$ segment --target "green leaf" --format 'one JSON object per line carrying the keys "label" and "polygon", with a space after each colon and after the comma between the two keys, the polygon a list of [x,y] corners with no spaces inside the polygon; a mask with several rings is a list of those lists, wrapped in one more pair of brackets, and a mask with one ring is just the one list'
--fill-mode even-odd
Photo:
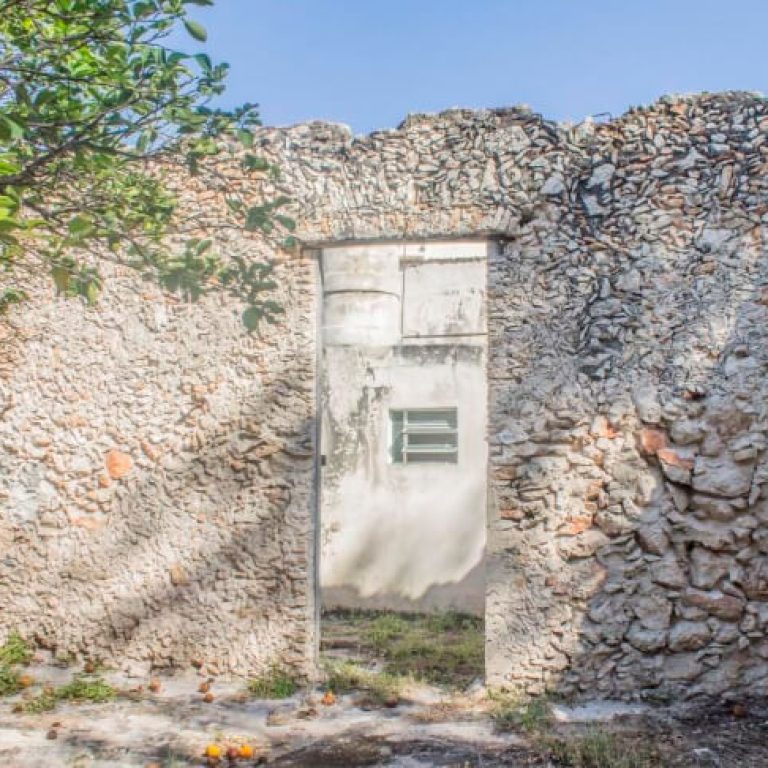
{"label": "green leaf", "polygon": [[184,21],[184,25],[189,34],[197,41],[204,42],[207,40],[207,32],[204,26],[194,20],[186,19]]}
{"label": "green leaf", "polygon": [[91,232],[93,229],[93,223],[87,216],[78,215],[69,221],[68,228],[71,235],[82,235]]}
{"label": "green leaf", "polygon": [[20,165],[8,156],[0,157],[0,175],[14,175],[20,171]]}
{"label": "green leaf", "polygon": [[275,214],[275,220],[279,222],[284,228],[292,232],[296,229],[296,225],[295,221],[291,218],[287,216],[280,214]]}
{"label": "green leaf", "polygon": [[263,316],[263,313],[259,307],[251,306],[244,311],[242,315],[242,320],[247,330],[252,332],[258,328],[258,325]]}
{"label": "green leaf", "polygon": [[237,137],[242,145],[247,148],[253,147],[254,142],[254,136],[252,132],[240,129],[236,133]]}
{"label": "green leaf", "polygon": [[259,170],[261,171],[269,169],[270,163],[264,159],[251,154],[246,154],[243,160],[244,167],[248,170]]}
{"label": "green leaf", "polygon": [[56,287],[59,293],[67,293],[70,283],[71,274],[68,268],[61,266],[54,266],[51,271],[52,276]]}
{"label": "green leaf", "polygon": [[194,54],[194,58],[205,73],[210,72],[212,68],[212,62],[210,58],[207,54],[203,53]]}
{"label": "green leaf", "polygon": [[88,304],[93,305],[95,304],[98,298],[99,292],[98,286],[96,282],[89,282],[85,289],[85,296]]}
{"label": "green leaf", "polygon": [[0,140],[10,141],[22,138],[24,134],[24,129],[20,124],[4,115],[0,115]]}

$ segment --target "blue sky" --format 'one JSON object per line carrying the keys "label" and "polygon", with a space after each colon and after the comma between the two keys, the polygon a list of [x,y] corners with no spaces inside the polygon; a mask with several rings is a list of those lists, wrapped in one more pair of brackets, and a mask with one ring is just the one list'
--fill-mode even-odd
{"label": "blue sky", "polygon": [[[193,16],[206,26],[210,37],[203,49],[232,66],[225,105],[256,100],[265,124],[284,125],[315,118],[350,124],[356,133],[397,126],[408,112],[435,111],[451,107],[495,107],[526,103],[549,118],[579,120],[593,113],[621,114],[629,106],[649,103],[662,94],[733,89],[768,91],[768,0],[217,0],[213,8],[194,8]],[[195,51],[194,41],[178,38],[173,43]]]}

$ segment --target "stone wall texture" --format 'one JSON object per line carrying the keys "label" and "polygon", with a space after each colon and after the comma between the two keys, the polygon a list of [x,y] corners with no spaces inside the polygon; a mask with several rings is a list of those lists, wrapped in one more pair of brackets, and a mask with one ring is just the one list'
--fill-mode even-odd
{"label": "stone wall texture", "polygon": [[[487,672],[490,685],[588,696],[657,698],[765,694],[768,690],[767,326],[768,322],[768,101],[754,94],[728,93],[664,99],[605,124],[556,125],[522,108],[409,117],[399,129],[355,138],[342,126],[319,124],[260,131],[255,144],[282,167],[282,177],[251,180],[254,195],[290,194],[303,243],[491,235],[499,240],[488,271],[490,482],[494,501],[488,533]],[[160,659],[188,657],[194,644],[238,665],[247,656],[263,664],[266,648],[290,647],[299,667],[311,657],[311,514],[315,291],[310,261],[297,254],[281,263],[281,292],[290,320],[260,341],[244,334],[226,308],[181,306],[118,275],[104,304],[95,310],[48,301],[13,315],[24,343],[6,374],[1,437],[4,503],[0,615],[68,649],[131,650]],[[131,473],[108,482],[110,460],[121,474],[112,450],[132,456]]]}
{"label": "stone wall texture", "polygon": [[[0,372],[0,625],[4,634],[15,629],[63,659],[87,658],[136,670],[196,665],[211,673],[256,673],[277,662],[308,676],[314,669],[313,531],[315,375],[315,264],[298,258],[276,264],[277,298],[287,311],[283,326],[266,326],[260,335],[246,333],[240,318],[242,307],[210,297],[190,305],[167,295],[126,269],[114,268],[105,281],[105,292],[96,308],[53,296],[49,282],[33,287],[32,301],[5,319]],[[257,240],[218,233],[222,245],[249,258],[265,258]]]}

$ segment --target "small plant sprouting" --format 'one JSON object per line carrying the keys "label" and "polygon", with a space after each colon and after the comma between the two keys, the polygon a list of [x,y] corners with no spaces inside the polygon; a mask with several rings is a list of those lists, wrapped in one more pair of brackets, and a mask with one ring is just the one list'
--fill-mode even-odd
{"label": "small plant sprouting", "polygon": [[270,668],[267,672],[251,680],[248,685],[248,689],[251,694],[257,698],[264,699],[283,699],[288,698],[294,694],[298,687],[295,680],[286,671],[275,665]]}
{"label": "small plant sprouting", "polygon": [[90,702],[95,703],[102,703],[114,699],[117,695],[117,690],[99,676],[77,675],[68,683],[57,688],[47,685],[39,695],[20,704],[18,711],[33,714],[53,710],[60,701],[67,701],[78,703]]}
{"label": "small plant sprouting", "polygon": [[404,686],[408,682],[409,678],[387,673],[377,673],[350,662],[330,663],[326,667],[327,674],[326,687],[335,694],[340,694],[358,691],[365,693],[372,702],[378,704],[383,704],[398,698]]}
{"label": "small plant sprouting", "polygon": [[27,642],[23,639],[19,633],[14,631],[10,633],[6,641],[0,648],[0,665],[26,664],[32,659],[33,652]]}
{"label": "small plant sprouting", "polygon": [[17,670],[16,665],[29,663],[33,654],[32,650],[19,633],[14,631],[10,633],[6,641],[0,648],[0,696],[8,696],[18,693],[24,686],[21,676]]}
{"label": "small plant sprouting", "polygon": [[541,732],[551,724],[552,714],[550,702],[544,697],[532,698],[527,700],[509,693],[496,693],[491,696],[493,703],[491,710],[491,714],[497,729],[503,731],[519,728],[530,734]]}
{"label": "small plant sprouting", "polygon": [[665,764],[661,755],[651,746],[639,744],[634,741],[600,728],[593,728],[583,734],[546,740],[544,743],[551,757],[556,760],[557,764],[571,768],[654,768]]}

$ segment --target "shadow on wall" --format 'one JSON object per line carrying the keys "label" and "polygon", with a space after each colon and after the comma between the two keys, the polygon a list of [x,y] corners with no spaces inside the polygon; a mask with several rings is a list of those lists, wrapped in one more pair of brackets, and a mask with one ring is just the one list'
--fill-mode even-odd
{"label": "shadow on wall", "polygon": [[[489,683],[539,693],[549,690],[576,697],[641,698],[670,701],[693,697],[764,696],[768,691],[768,537],[763,530],[768,519],[766,440],[768,429],[766,373],[768,369],[768,260],[761,230],[751,227],[745,231],[705,229],[695,243],[699,254],[680,254],[640,248],[623,265],[613,264],[586,290],[572,282],[569,309],[580,305],[580,316],[568,337],[510,380],[492,382],[492,422],[503,412],[507,425],[492,447],[492,469],[501,515],[491,534],[487,630]],[[539,344],[566,318],[562,306],[513,332]],[[558,376],[546,368],[556,360]]]}
{"label": "shadow on wall", "polygon": [[[313,674],[312,522],[315,430],[312,375],[301,356],[263,344],[257,355],[275,358],[262,375],[212,394],[194,390],[190,400],[165,388],[169,381],[147,377],[159,414],[170,396],[177,399],[163,413],[174,412],[185,438],[177,450],[163,450],[163,444],[141,443],[147,456],[124,479],[112,482],[105,514],[88,514],[68,499],[30,520],[11,524],[6,514],[4,534],[14,537],[0,564],[0,612],[3,630],[17,629],[66,660],[74,655],[111,663],[141,662],[158,668],[202,664],[208,672],[255,673],[276,662],[306,675]],[[108,424],[122,405],[118,393],[92,391],[92,398],[114,411],[105,417],[110,443],[136,445],[144,434],[119,436]],[[52,402],[39,401],[33,416],[50,432]],[[149,421],[147,430],[174,434],[174,424]],[[97,445],[81,441],[84,459],[104,454]],[[66,500],[68,479],[79,475],[62,471],[58,490]],[[95,481],[100,467],[90,465],[80,471]],[[4,474],[12,489],[18,476]],[[235,371],[236,362],[226,361],[225,370]],[[178,388],[180,374],[170,377]]]}

